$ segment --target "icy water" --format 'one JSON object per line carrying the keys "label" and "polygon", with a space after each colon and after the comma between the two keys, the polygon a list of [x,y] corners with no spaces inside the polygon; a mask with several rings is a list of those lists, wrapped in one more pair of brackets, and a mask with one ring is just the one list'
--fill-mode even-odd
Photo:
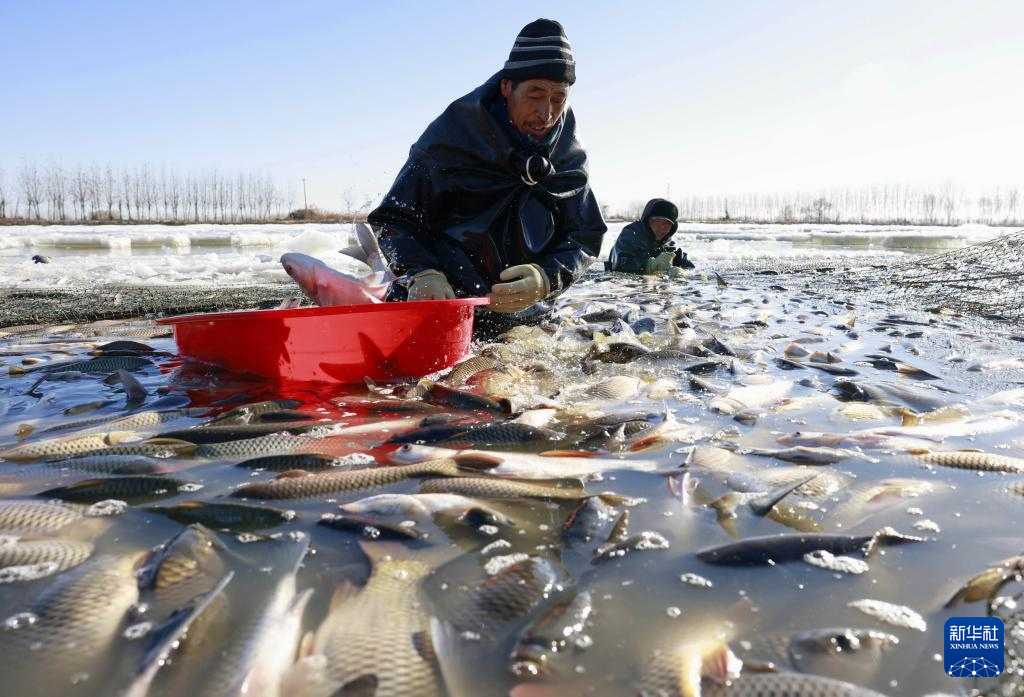
{"label": "icy water", "polygon": [[[473,345],[476,361],[430,383],[353,388],[258,382],[179,360],[172,338],[148,321],[1,330],[0,499],[0,663],[7,686],[40,694],[537,695],[834,695],[1019,694],[1024,687],[1011,651],[1001,679],[950,678],[942,663],[945,619],[997,613],[1006,620],[1008,648],[1022,637],[1014,612],[1017,561],[975,578],[1020,553],[1024,508],[1024,374],[1019,333],[907,307],[886,307],[786,287],[785,277],[665,280],[590,276],[560,299],[550,322]],[[95,357],[110,360],[90,373],[47,369]],[[147,394],[106,378],[120,367],[132,372]],[[109,347],[104,358],[89,353],[116,340],[144,343]]]}

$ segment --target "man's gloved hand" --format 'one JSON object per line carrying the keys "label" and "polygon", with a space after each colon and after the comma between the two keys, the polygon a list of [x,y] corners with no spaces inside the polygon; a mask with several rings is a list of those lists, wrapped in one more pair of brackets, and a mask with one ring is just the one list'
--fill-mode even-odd
{"label": "man's gloved hand", "polygon": [[407,299],[411,301],[420,300],[435,300],[452,299],[456,297],[454,292],[443,273],[432,269],[428,269],[417,274],[412,277],[408,288]]}
{"label": "man's gloved hand", "polygon": [[670,278],[679,278],[684,277],[685,273],[683,269],[675,266],[671,266],[666,272]]}
{"label": "man's gloved hand", "polygon": [[659,255],[648,260],[646,266],[646,274],[656,274],[668,271],[672,267],[675,251],[662,251]]}
{"label": "man's gloved hand", "polygon": [[510,282],[492,285],[491,302],[489,309],[495,312],[506,313],[518,312],[528,308],[544,299],[550,293],[550,285],[545,273],[537,264],[526,264],[510,267],[501,272],[499,279]]}

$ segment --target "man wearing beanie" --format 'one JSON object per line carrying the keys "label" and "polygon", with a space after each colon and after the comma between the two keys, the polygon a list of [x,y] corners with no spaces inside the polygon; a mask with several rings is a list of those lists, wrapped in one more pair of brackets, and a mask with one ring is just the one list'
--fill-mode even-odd
{"label": "man wearing beanie", "polygon": [[647,203],[640,219],[624,227],[612,250],[607,268],[613,271],[641,274],[655,274],[668,273],[673,276],[678,275],[681,268],[694,268],[694,264],[688,260],[687,254],[677,249],[671,239],[678,227],[678,211],[676,205],[666,199],[654,198]]}
{"label": "man wearing beanie", "polygon": [[541,18],[523,27],[502,70],[471,92],[455,101],[431,123],[410,150],[410,156],[380,205],[369,215],[369,222],[379,228],[379,244],[398,280],[389,288],[388,300],[423,300],[489,295],[493,302],[477,321],[484,332],[543,317],[547,301],[567,289],[598,255],[606,226],[588,183],[587,156],[576,135],[575,117],[567,101],[576,73],[570,45],[559,23]]}

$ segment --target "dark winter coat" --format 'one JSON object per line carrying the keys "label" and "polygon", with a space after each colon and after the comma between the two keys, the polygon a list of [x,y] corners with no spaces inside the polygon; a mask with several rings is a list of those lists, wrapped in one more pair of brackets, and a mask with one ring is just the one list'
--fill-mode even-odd
{"label": "dark winter coat", "polygon": [[[629,224],[623,228],[610,254],[608,268],[613,271],[641,274],[645,272],[648,261],[666,251],[677,252],[674,265],[686,268],[692,268],[685,255],[678,252],[672,238],[678,228],[678,211],[676,206],[668,200],[657,198],[649,201],[645,207],[640,219]],[[659,241],[649,227],[649,222],[652,217],[664,217],[674,221],[671,230],[667,236]]]}
{"label": "dark winter coat", "polygon": [[[547,146],[531,146],[508,121],[498,73],[477,89],[452,103],[420,136],[387,196],[369,216],[369,222],[380,227],[379,242],[394,274],[406,278],[426,269],[442,270],[458,296],[485,296],[504,269],[518,264],[536,263],[547,273],[552,297],[562,292],[578,278],[599,253],[606,225],[588,183],[587,156],[575,134],[575,119],[571,109],[566,110],[556,138]],[[404,299],[404,287],[397,286],[389,299]]]}

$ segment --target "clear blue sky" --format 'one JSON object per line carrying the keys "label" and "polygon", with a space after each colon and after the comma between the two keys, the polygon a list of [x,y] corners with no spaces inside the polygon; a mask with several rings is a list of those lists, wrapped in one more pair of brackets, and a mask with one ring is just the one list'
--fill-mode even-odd
{"label": "clear blue sky", "polygon": [[466,2],[103,2],[4,0],[0,4],[0,163],[9,184],[21,162],[170,166],[182,172],[214,169],[271,173],[283,186],[307,177],[311,203],[337,209],[348,190],[354,198],[380,198],[403,162],[410,144],[445,106],[499,69],[520,26],[540,16],[561,20],[573,46],[579,78],[569,97],[591,159],[592,183],[600,200],[615,207],[656,195],[787,191],[893,182],[928,185],[950,182],[967,186],[1024,185],[1023,1],[723,2],[536,2],[494,3]]}

